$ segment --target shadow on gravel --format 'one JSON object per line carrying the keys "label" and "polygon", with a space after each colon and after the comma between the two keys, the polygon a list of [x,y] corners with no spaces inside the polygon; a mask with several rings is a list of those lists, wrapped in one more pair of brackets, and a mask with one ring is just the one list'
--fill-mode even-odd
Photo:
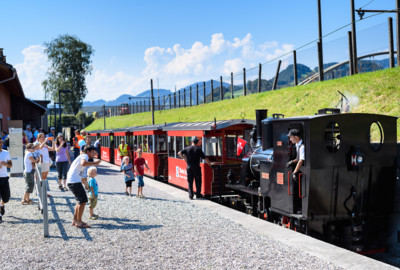
{"label": "shadow on gravel", "polygon": [[60,231],[62,238],[64,241],[68,241],[69,239],[69,238],[62,223],[62,221],[59,216],[56,207],[56,203],[55,205],[54,200],[51,196],[50,198],[51,210],[55,219],[55,223],[56,223]]}
{"label": "shadow on gravel", "polygon": [[120,174],[119,170],[115,169],[111,169],[99,166],[98,169],[98,174],[105,175],[113,175]]}
{"label": "shadow on gravel", "polygon": [[142,225],[134,223],[140,221],[138,220],[123,219],[117,218],[104,218],[102,217],[98,220],[114,221],[118,224],[112,223],[106,224],[102,223],[98,223],[98,224],[93,223],[91,224],[92,228],[106,229],[109,230],[135,230],[146,231],[155,228],[159,228],[164,226],[160,225]]}
{"label": "shadow on gravel", "polygon": [[159,198],[147,197],[143,199],[146,200],[161,201],[166,201],[176,203],[187,203],[187,202],[179,200],[174,200]]}
{"label": "shadow on gravel", "polygon": [[7,223],[14,224],[27,224],[25,223],[38,224],[43,223],[43,220],[41,219],[28,219],[12,216],[7,216],[7,219],[11,218],[15,220],[7,220]]}
{"label": "shadow on gravel", "polygon": [[[71,212],[72,212],[71,221],[72,222],[74,212],[75,212],[74,206],[75,204],[71,202],[70,198],[65,198],[67,202],[67,204]],[[83,234],[87,241],[91,241],[93,240],[91,236],[89,234],[85,228],[81,228],[81,230]]]}

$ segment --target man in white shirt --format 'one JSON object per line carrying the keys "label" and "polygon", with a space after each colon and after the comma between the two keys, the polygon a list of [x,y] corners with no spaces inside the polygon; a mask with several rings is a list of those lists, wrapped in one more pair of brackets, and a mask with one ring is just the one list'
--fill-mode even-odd
{"label": "man in white shirt", "polygon": [[0,140],[0,200],[1,198],[0,207],[0,223],[2,223],[2,216],[4,215],[5,211],[5,206],[3,205],[9,201],[10,197],[10,193],[9,180],[8,182],[9,177],[7,172],[7,168],[11,168],[12,166],[12,162],[8,151],[2,149],[3,147],[3,141],[1,137]]}
{"label": "man in white shirt", "polygon": [[86,167],[99,165],[100,160],[93,162],[89,162],[88,160],[94,157],[96,152],[94,147],[90,146],[85,149],[85,154],[80,155],[73,161],[67,174],[67,183],[69,190],[73,192],[77,201],[77,203],[75,207],[75,211],[73,220],[72,225],[81,228],[90,228],[90,225],[82,221],[82,218],[86,203],[88,202],[88,199],[85,190],[82,185],[83,183],[88,190],[88,184],[86,180],[83,180],[82,174]]}
{"label": "man in white shirt", "polygon": [[296,165],[294,170],[293,171],[293,177],[295,181],[298,173],[299,173],[300,169],[304,163],[305,158],[305,154],[304,145],[301,136],[301,132],[297,129],[291,129],[288,134],[289,139],[296,147],[296,159],[292,160],[287,163],[287,167],[289,167],[292,165]]}

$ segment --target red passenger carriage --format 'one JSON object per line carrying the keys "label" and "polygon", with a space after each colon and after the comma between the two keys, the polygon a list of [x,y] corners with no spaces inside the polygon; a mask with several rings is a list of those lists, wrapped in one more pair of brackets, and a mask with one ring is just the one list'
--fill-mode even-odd
{"label": "red passenger carriage", "polygon": [[167,132],[168,138],[168,170],[169,174],[168,183],[187,189],[188,187],[185,161],[178,156],[178,152],[191,144],[191,136],[198,136],[202,149],[207,157],[213,162],[213,166],[211,167],[203,161],[200,165],[202,173],[202,194],[207,196],[225,194],[225,182],[226,176],[229,170],[240,171],[241,160],[245,152],[245,150],[237,157],[236,148],[238,137],[248,140],[255,121],[250,120],[228,120],[224,121],[204,122],[182,123],[172,124],[162,129]]}
{"label": "red passenger carriage", "polygon": [[[145,167],[145,175],[155,178],[162,179],[168,179],[168,168],[167,164],[168,160],[167,155],[167,135],[166,131],[163,131],[162,128],[169,125],[161,125],[154,125],[140,126],[129,128],[129,131],[132,132],[133,150],[142,149],[142,157],[146,160],[151,172],[149,172]],[[134,153],[134,158],[136,157],[136,153]]]}

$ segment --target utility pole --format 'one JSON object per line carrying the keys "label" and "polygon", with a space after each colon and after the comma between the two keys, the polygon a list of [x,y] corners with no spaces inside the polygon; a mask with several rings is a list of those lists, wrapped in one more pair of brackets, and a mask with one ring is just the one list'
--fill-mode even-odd
{"label": "utility pole", "polygon": [[156,124],[155,123],[154,116],[154,100],[153,85],[153,81],[151,78],[151,103],[152,119],[152,125]]}
{"label": "utility pole", "polygon": [[353,65],[354,73],[357,74],[358,72],[358,67],[357,54],[356,35],[355,16],[354,0],[351,0],[351,12],[352,30],[352,43],[353,55]]}

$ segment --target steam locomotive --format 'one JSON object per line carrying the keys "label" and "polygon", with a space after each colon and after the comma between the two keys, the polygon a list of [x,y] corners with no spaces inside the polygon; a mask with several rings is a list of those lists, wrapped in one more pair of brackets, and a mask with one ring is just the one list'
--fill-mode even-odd
{"label": "steam locomotive", "polygon": [[[118,164],[118,159],[107,154],[115,152],[113,140],[119,141],[123,137],[133,151],[140,147],[152,171],[144,170],[147,176],[160,179],[180,188],[187,189],[186,172],[186,164],[176,153],[191,143],[191,136],[196,135],[200,140],[201,147],[213,164],[211,167],[201,162],[202,178],[202,195],[264,219],[335,244],[357,252],[381,251],[385,244],[388,226],[387,221],[393,207],[397,165],[397,142],[396,117],[374,114],[352,113],[342,113],[337,109],[322,109],[316,115],[285,118],[282,114],[277,114],[267,117],[267,110],[256,110],[256,122],[244,119],[193,123],[176,123],[128,128],[124,130],[92,131],[91,136],[100,136],[102,140],[101,159]],[[300,131],[305,151],[305,159],[297,178],[292,177],[293,168],[286,164],[297,156],[296,149],[287,136],[291,128]],[[239,138],[249,141],[240,154],[236,146]],[[136,156],[131,152],[131,157]]]}
{"label": "steam locomotive", "polygon": [[[225,186],[241,196],[229,198],[229,203],[235,207],[242,208],[248,213],[292,229],[361,253],[367,250],[381,250],[385,245],[387,229],[387,221],[393,207],[397,165],[397,144],[396,117],[382,115],[357,113],[343,114],[337,109],[322,109],[316,115],[285,118],[280,114],[267,118],[267,110],[256,110],[256,126],[251,135],[252,150],[247,152],[242,161],[240,174],[228,174],[229,181]],[[289,140],[287,134],[290,129],[296,129],[301,132],[305,150],[305,160],[298,177],[294,180],[292,176],[292,168],[286,166],[287,162],[296,158],[296,149]]]}

